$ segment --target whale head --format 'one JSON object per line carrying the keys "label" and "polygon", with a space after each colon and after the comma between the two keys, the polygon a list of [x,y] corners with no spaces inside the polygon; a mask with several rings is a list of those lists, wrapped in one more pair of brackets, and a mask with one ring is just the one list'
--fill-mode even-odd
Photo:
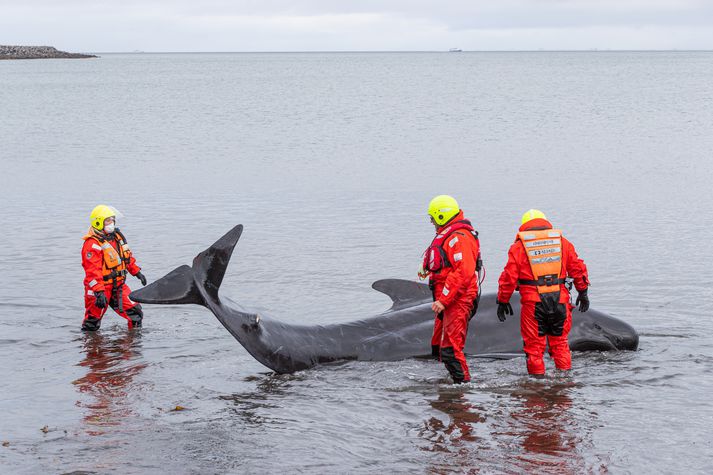
{"label": "whale head", "polygon": [[569,337],[570,348],[574,351],[585,351],[598,350],[602,351],[615,350],[626,350],[633,351],[638,348],[639,336],[633,327],[621,320],[609,316],[594,309],[582,314],[575,308],[572,312],[572,327]]}

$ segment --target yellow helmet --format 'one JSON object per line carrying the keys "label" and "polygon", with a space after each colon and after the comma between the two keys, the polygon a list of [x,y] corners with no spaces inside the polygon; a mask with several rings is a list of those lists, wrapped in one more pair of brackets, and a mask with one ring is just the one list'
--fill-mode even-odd
{"label": "yellow helmet", "polygon": [[104,222],[107,218],[116,216],[117,212],[114,208],[106,205],[97,205],[92,211],[90,217],[90,222],[92,227],[102,232],[104,228]]}
{"label": "yellow helmet", "polygon": [[432,199],[429,204],[428,213],[437,225],[441,226],[448,222],[460,212],[460,209],[456,200],[452,196],[446,195],[439,195]]}
{"label": "yellow helmet", "polygon": [[534,219],[547,219],[545,215],[542,211],[535,209],[530,209],[523,214],[521,222],[521,225],[526,223]]}

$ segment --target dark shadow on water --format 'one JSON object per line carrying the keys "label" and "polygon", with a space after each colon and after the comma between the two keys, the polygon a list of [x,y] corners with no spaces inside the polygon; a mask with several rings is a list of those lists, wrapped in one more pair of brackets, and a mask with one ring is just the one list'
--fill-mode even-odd
{"label": "dark shadow on water", "polygon": [[124,418],[132,414],[131,385],[135,377],[146,367],[146,363],[138,363],[141,359],[141,332],[135,331],[104,336],[101,332],[83,334],[82,352],[85,357],[77,364],[87,370],[84,376],[72,382],[81,394],[90,396],[90,401],[78,400],[76,405],[87,409],[83,419],[87,435],[103,435],[109,427],[119,426]]}
{"label": "dark shadow on water", "polygon": [[246,424],[257,426],[267,424],[280,424],[278,419],[268,417],[264,414],[269,414],[271,409],[277,409],[281,406],[274,401],[290,395],[290,389],[295,381],[302,381],[305,376],[298,374],[282,374],[271,373],[264,375],[247,378],[246,381],[255,382],[256,386],[254,390],[250,391],[220,396],[217,398],[232,403],[228,409]]}

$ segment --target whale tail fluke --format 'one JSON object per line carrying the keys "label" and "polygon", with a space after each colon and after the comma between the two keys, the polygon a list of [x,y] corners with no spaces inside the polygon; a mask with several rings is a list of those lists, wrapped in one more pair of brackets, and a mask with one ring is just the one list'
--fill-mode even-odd
{"label": "whale tail fluke", "polygon": [[182,265],[160,279],[146,286],[131,293],[130,298],[137,302],[155,304],[194,304],[206,306],[206,298],[218,301],[218,292],[234,249],[242,233],[243,225],[237,225],[207,249],[199,254],[194,258],[192,266]]}

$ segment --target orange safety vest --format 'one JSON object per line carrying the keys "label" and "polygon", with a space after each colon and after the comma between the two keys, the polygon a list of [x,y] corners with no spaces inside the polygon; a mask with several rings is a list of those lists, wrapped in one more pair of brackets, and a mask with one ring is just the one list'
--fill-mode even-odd
{"label": "orange safety vest", "polygon": [[562,264],[562,231],[557,229],[547,229],[543,230],[531,230],[519,232],[517,238],[523,245],[535,280],[519,279],[518,284],[523,285],[531,285],[536,286],[539,294],[551,293],[560,291],[560,285],[565,283],[565,277]]}
{"label": "orange safety vest", "polygon": [[115,238],[118,244],[118,252],[103,234],[95,232],[92,227],[87,234],[83,238],[85,241],[90,238],[97,240],[102,251],[103,255],[103,265],[102,272],[104,282],[113,286],[117,286],[125,281],[127,270],[132,254],[124,236],[117,228],[115,231]]}

